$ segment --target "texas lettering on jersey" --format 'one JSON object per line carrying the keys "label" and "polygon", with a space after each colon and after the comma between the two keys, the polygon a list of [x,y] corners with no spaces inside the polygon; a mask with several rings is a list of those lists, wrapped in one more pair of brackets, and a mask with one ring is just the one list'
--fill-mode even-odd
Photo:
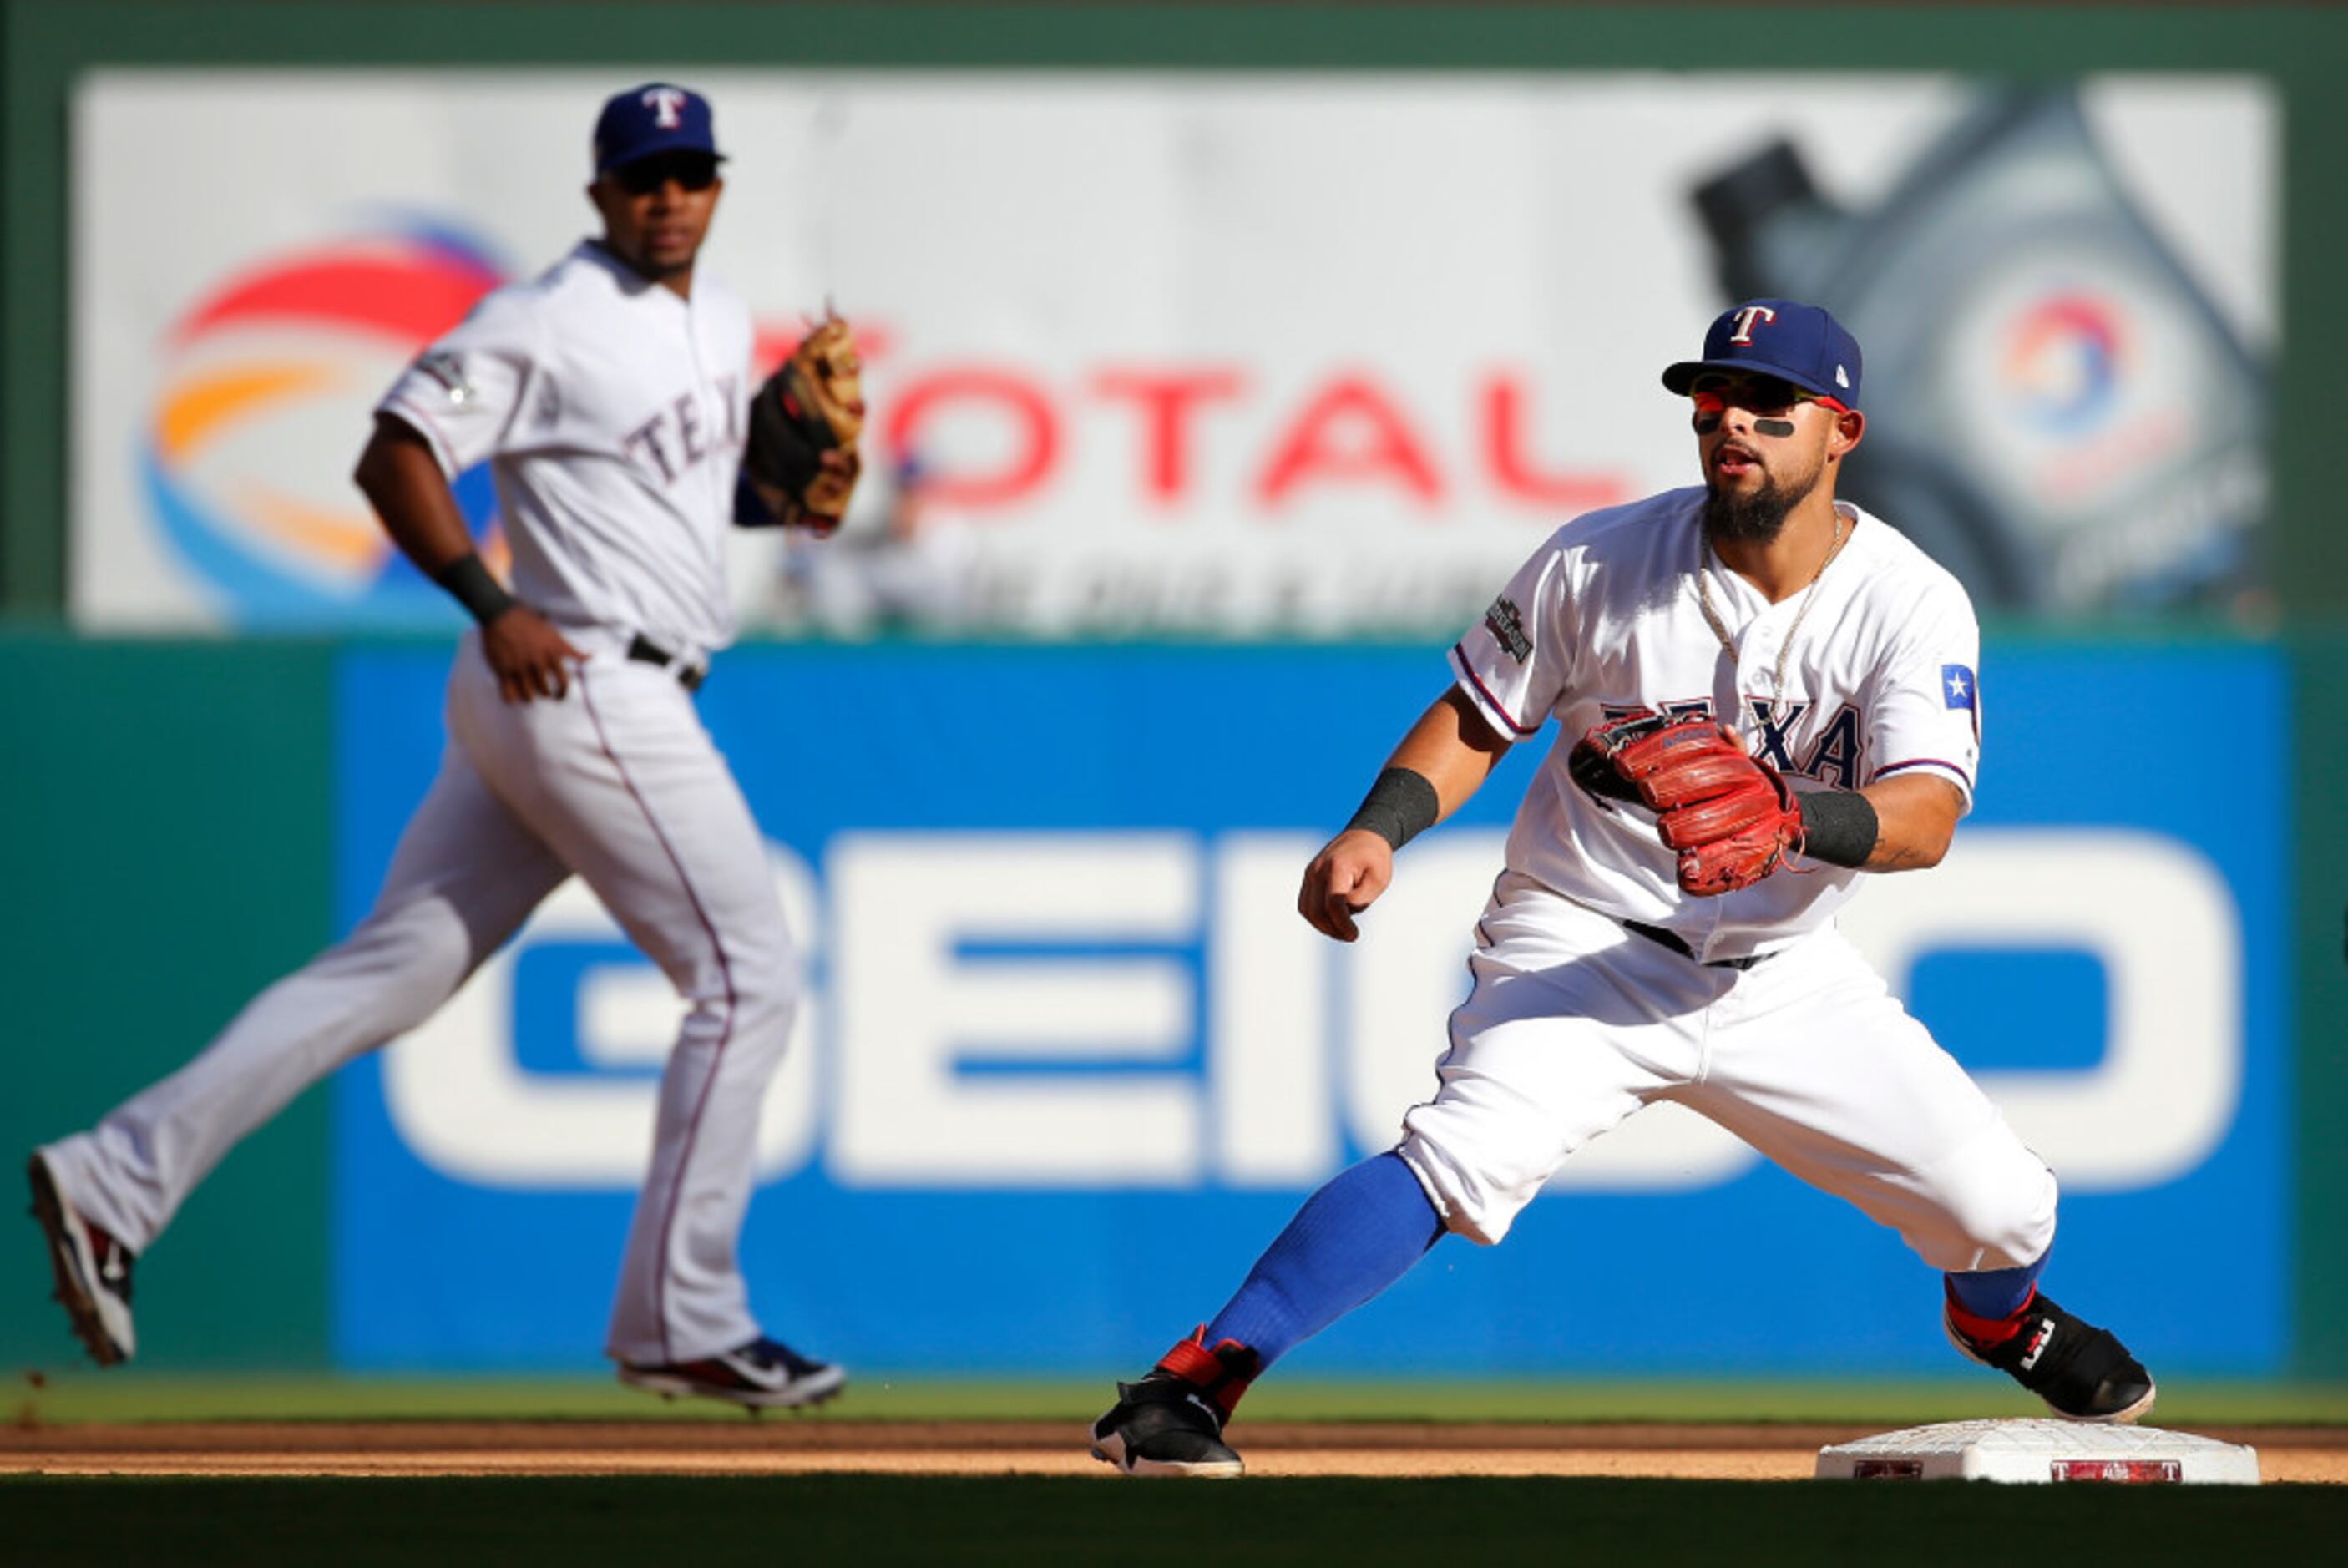
{"label": "texas lettering on jersey", "polygon": [[[1757,696],[1746,696],[1743,730],[1753,756],[1785,776],[1809,778],[1833,788],[1851,789],[1861,787],[1863,715],[1852,703],[1842,703],[1823,725],[1804,723],[1819,705],[1804,699],[1777,703]],[[1690,698],[1663,703],[1660,711],[1669,718],[1719,717],[1708,698]],[[1601,707],[1608,722],[1656,710],[1645,704],[1602,703]]]}
{"label": "texas lettering on jersey", "polygon": [[716,453],[734,454],[744,445],[738,377],[727,374],[713,378],[725,420],[722,432],[709,430],[701,397],[692,392],[680,394],[628,431],[622,445],[639,464],[658,474],[664,484],[674,484],[679,476]]}

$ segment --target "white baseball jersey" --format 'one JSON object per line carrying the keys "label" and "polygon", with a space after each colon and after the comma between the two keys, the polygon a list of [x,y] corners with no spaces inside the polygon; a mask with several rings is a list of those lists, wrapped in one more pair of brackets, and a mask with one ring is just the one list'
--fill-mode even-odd
{"label": "white baseball jersey", "polygon": [[[1694,487],[1588,515],[1559,530],[1519,571],[1485,617],[1450,653],[1457,685],[1501,736],[1522,741],[1555,717],[1560,733],[1520,806],[1508,845],[1509,867],[1601,913],[1670,928],[1707,961],[1767,951],[1828,922],[1860,873],[1805,861],[1808,874],[1771,876],[1744,891],[1705,900],[1683,896],[1651,812],[1597,800],[1571,781],[1566,762],[1577,739],[1605,718],[1642,710],[1714,713],[1797,788],[1857,789],[1894,774],[1922,770],[1951,780],[1971,799],[1979,755],[1979,626],[1957,580],[1889,526],[1844,503],[1849,542],[1812,585],[1775,605],[1706,551],[1700,519],[1704,490]],[[1736,655],[1727,659],[1695,590],[1699,569]]]}
{"label": "white baseball jersey", "polygon": [[67,1202],[136,1252],[149,1247],[220,1157],[304,1088],[353,1056],[379,1047],[427,1017],[570,876],[580,875],[677,991],[685,1011],[662,1080],[649,1165],[623,1254],[605,1349],[623,1364],[658,1367],[716,1357],[760,1336],[735,1250],[752,1185],[759,1108],[798,1017],[799,969],[758,826],[675,668],[630,656],[639,634],[689,664],[731,637],[720,551],[742,449],[751,324],[741,303],[702,276],[688,299],[643,279],[588,242],[534,282],[496,292],[404,374],[379,407],[425,435],[447,474],[490,461],[513,553],[513,587],[584,653],[564,697],[508,703],[475,631],[465,636],[449,678],[448,744],[438,775],[403,834],[373,911],[346,938],[262,995],[195,1060],[44,1153]]}
{"label": "white baseball jersey", "polygon": [[[1577,519],[1538,550],[1450,657],[1457,685],[1500,734],[1521,740],[1554,716],[1560,730],[1521,803],[1493,895],[1478,924],[1471,995],[1453,1015],[1435,1098],[1406,1111],[1399,1151],[1452,1231],[1497,1243],[1552,1172],[1579,1149],[1653,1104],[1673,1102],[1715,1121],[1794,1173],[1893,1228],[1933,1267],[1956,1271],[2017,1266],[2041,1255],[2054,1233],[2055,1182],[1980,1090],[1831,923],[1865,873],[1828,867],[1778,871],[1749,889],[1714,899],[1683,894],[1650,811],[1597,801],[1571,781],[1567,760],[1577,738],[1611,714],[1711,711],[1798,788],[1855,788],[1906,771],[1931,771],[1971,795],[1979,757],[1978,626],[1954,579],[1884,523],[1844,504],[1848,542],[1812,584],[1775,605],[1706,552],[1700,490],[1692,488]],[[1627,923],[1665,929],[1688,945],[1683,954]],[[1706,576],[1717,633],[1697,592]]]}
{"label": "white baseball jersey", "polygon": [[735,632],[723,579],[723,551],[745,437],[754,326],[745,304],[708,276],[696,274],[689,300],[637,274],[590,240],[535,280],[498,290],[410,366],[378,406],[422,433],[449,477],[485,459],[491,463],[518,596],[561,626],[598,626],[647,634],[666,647],[722,648]]}

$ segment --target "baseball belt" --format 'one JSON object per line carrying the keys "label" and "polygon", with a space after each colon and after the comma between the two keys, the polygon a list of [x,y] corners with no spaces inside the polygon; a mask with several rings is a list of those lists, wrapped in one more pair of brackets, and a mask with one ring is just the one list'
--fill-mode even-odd
{"label": "baseball belt", "polygon": [[1705,967],[1723,967],[1742,971],[1748,970],[1772,954],[1763,954],[1711,961],[1697,961],[1695,952],[1685,940],[1665,928],[1638,922],[1626,920],[1620,923],[1630,932],[1676,953],[1693,961],[1702,962]]}
{"label": "baseball belt", "polygon": [[639,633],[633,636],[626,650],[626,658],[671,669],[679,682],[688,693],[696,691],[707,677],[707,666],[702,664],[680,665],[677,656]]}

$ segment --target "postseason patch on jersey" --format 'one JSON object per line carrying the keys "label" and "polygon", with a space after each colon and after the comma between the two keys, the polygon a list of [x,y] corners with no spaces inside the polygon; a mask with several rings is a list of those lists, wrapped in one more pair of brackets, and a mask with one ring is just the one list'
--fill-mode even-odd
{"label": "postseason patch on jersey", "polygon": [[1941,671],[1941,682],[1945,705],[1949,708],[1976,710],[1976,682],[1972,670],[1962,665],[1943,665]]}
{"label": "postseason patch on jersey", "polygon": [[1520,610],[1504,594],[1496,600],[1484,617],[1485,626],[1503,648],[1520,665],[1526,663],[1532,651],[1532,645],[1525,631]]}
{"label": "postseason patch on jersey", "polygon": [[452,406],[462,407],[473,399],[477,392],[464,374],[461,358],[452,351],[434,350],[420,356],[416,363],[417,369],[441,386]]}

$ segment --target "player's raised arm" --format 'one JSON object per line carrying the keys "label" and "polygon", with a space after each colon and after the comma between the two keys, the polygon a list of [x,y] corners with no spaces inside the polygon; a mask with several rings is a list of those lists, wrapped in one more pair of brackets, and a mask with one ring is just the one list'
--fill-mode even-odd
{"label": "player's raised arm", "polygon": [[419,570],[451,593],[482,626],[483,651],[508,701],[528,701],[536,696],[562,697],[568,686],[567,664],[584,655],[537,613],[513,597],[482,562],[447,480],[425,438],[398,418],[378,414],[375,432],[359,460],[353,478],[371,503],[388,536]]}
{"label": "player's raised arm", "polygon": [[1359,936],[1354,915],[1375,901],[1391,882],[1394,851],[1413,836],[1449,816],[1480,787],[1511,744],[1499,736],[1456,687],[1431,705],[1397,746],[1351,822],[1308,864],[1300,892],[1299,911],[1316,930],[1347,943]]}

